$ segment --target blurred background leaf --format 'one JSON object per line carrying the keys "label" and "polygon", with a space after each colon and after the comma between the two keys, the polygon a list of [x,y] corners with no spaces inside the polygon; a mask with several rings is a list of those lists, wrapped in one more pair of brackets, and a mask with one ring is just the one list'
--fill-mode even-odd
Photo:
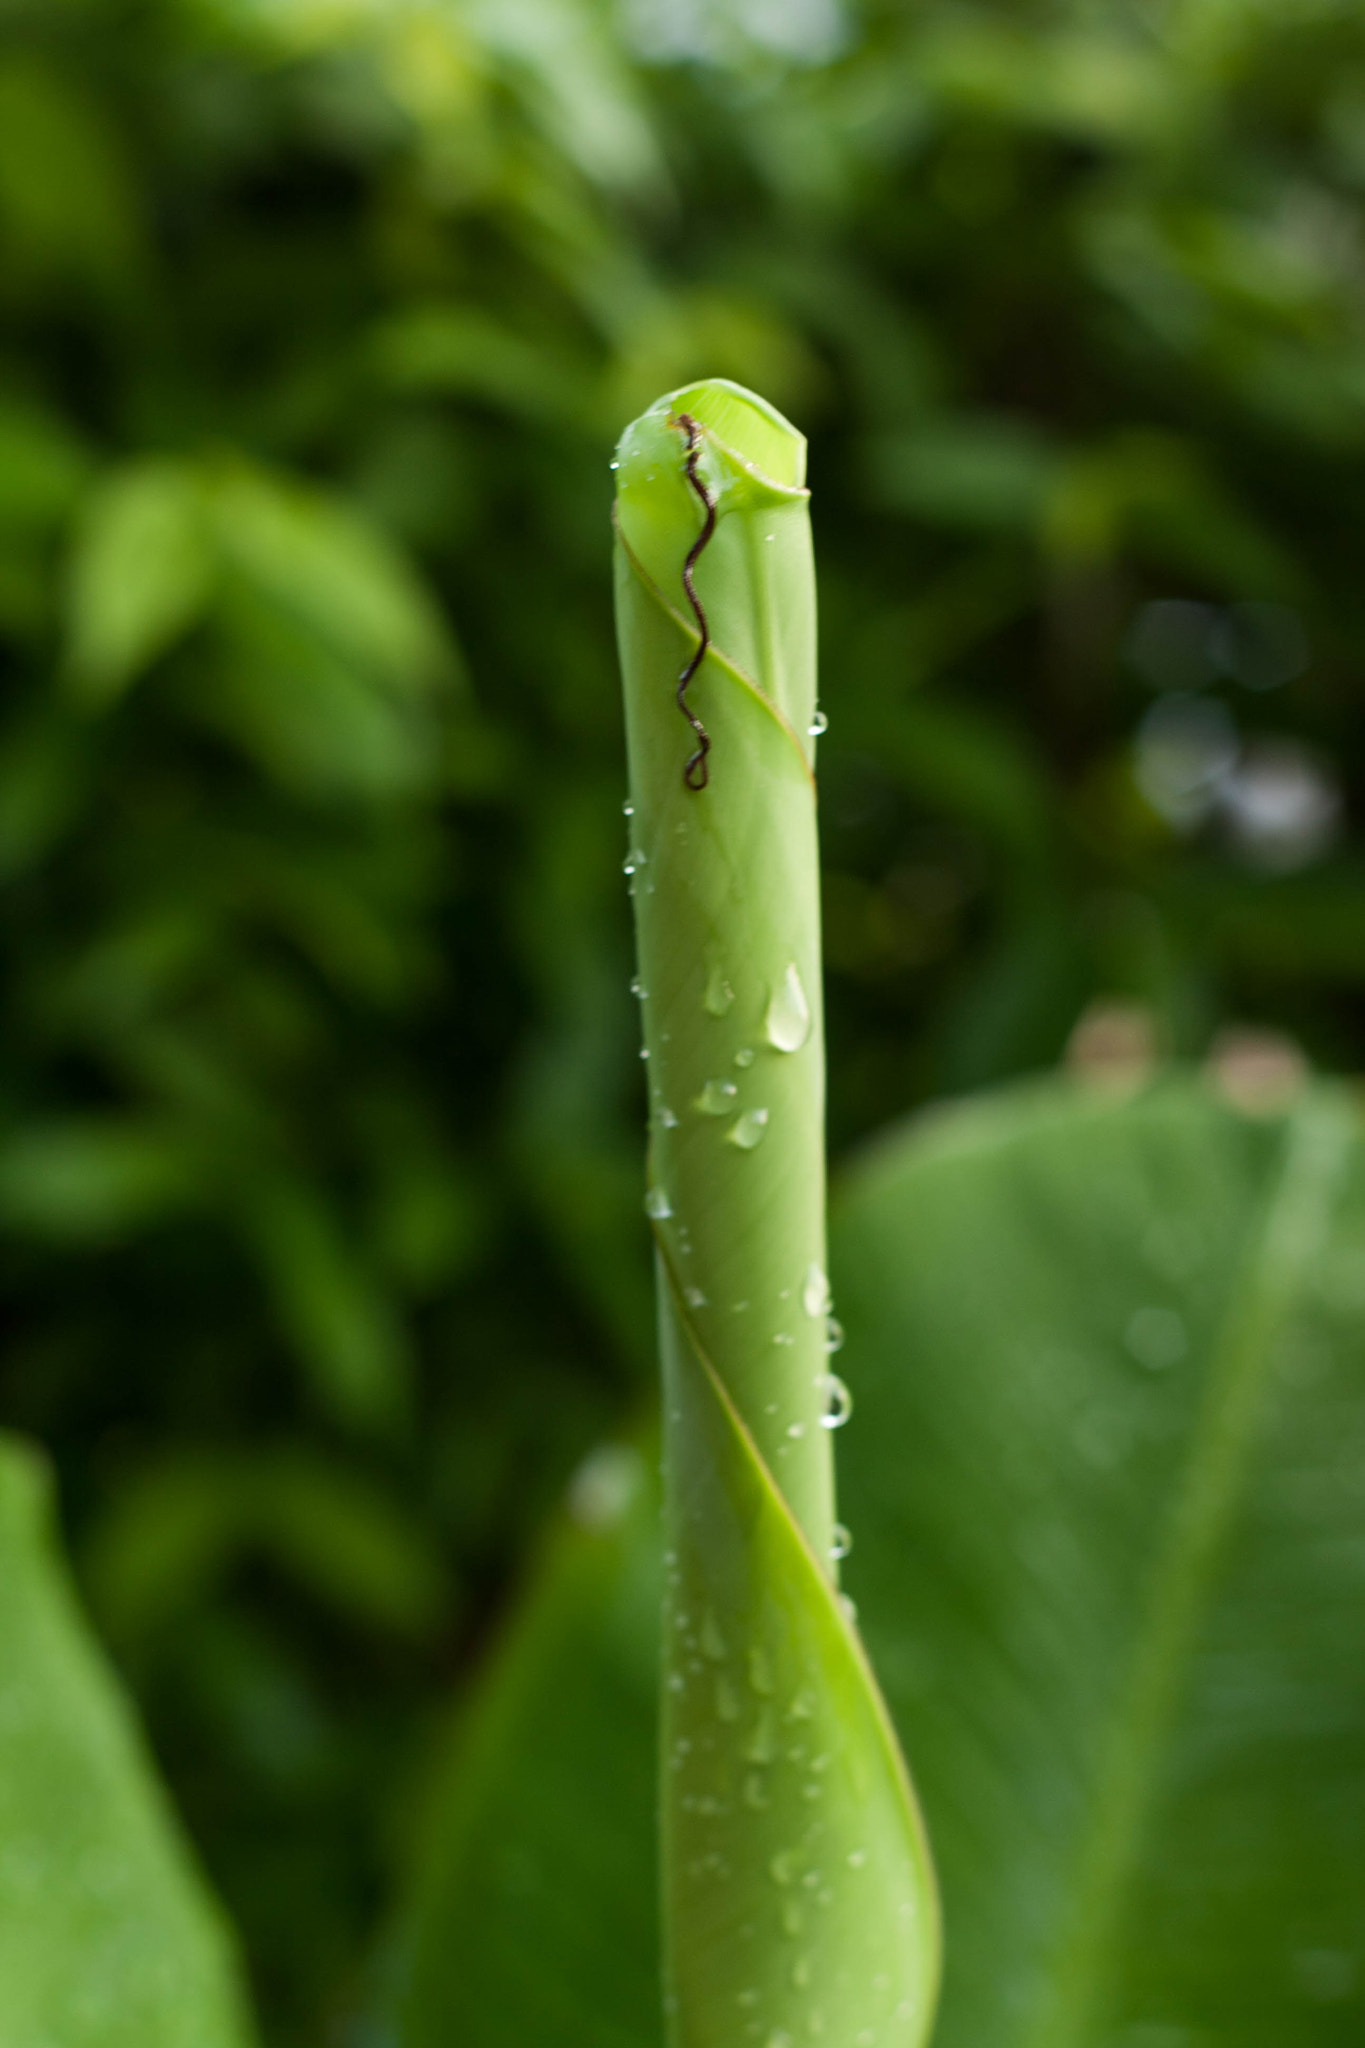
{"label": "blurred background leaf", "polygon": [[[610,445],[659,390],[711,373],[758,386],[810,431],[829,733],[820,747],[834,1152],[924,1102],[1079,1058],[1205,1052],[1232,1029],[1288,1036],[1322,1068],[1358,1067],[1365,970],[1359,750],[1361,449],[1365,442],[1365,30],[1350,11],[1191,0],[1152,15],[1121,3],[710,0],[6,0],[0,11],[0,936],[0,1266],[8,1318],[0,1419],[43,1439],[58,1465],[77,1561],[207,1865],[240,1922],[272,2044],[349,2043],[371,1933],[409,1851],[436,1702],[466,1695],[525,1579],[545,1514],[592,1445],[633,1429],[654,1375],[624,856],[622,747],[606,572]],[[186,1557],[161,1590],[149,1565],[163,1513]]]}
{"label": "blurred background leaf", "polygon": [[58,1552],[47,1471],[30,1448],[0,1437],[0,1670],[0,2030],[9,2040],[89,2044],[87,2048],[175,2048],[189,2035],[207,2048],[247,2048],[252,2036],[236,1955],[163,1798],[128,1710],[79,1614]]}

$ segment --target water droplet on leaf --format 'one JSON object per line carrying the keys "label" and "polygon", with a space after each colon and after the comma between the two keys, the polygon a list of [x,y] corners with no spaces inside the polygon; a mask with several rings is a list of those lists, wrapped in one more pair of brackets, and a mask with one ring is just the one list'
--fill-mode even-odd
{"label": "water droplet on leaf", "polygon": [[738,1094],[738,1084],[726,1079],[712,1079],[707,1082],[695,1100],[694,1106],[700,1113],[711,1116],[725,1115],[730,1109]]}
{"label": "water droplet on leaf", "polygon": [[832,1314],[828,1319],[826,1328],[825,1347],[827,1353],[834,1353],[842,1349],[845,1342],[845,1332],[841,1323]]}
{"label": "water droplet on leaf", "polygon": [[813,1320],[828,1314],[831,1303],[829,1281],[824,1268],[813,1261],[807,1268],[802,1290],[802,1304],[805,1314]]}
{"label": "water droplet on leaf", "polygon": [[711,1016],[720,1017],[726,1015],[734,1000],[733,991],[726,978],[719,962],[713,962],[709,970],[703,997],[703,1007]]}
{"label": "water droplet on leaf", "polygon": [[651,1219],[660,1221],[669,1218],[673,1213],[668,1195],[662,1187],[656,1185],[648,1189],[644,1198],[644,1211]]}
{"label": "water droplet on leaf", "polygon": [[744,1751],[745,1759],[752,1763],[765,1765],[773,1761],[776,1754],[776,1733],[771,1709],[765,1706],[760,1713],[752,1735]]}
{"label": "water droplet on leaf", "polygon": [[765,1033],[770,1044],[779,1051],[789,1053],[799,1050],[807,1041],[811,1028],[811,1012],[798,969],[793,963],[788,965],[782,980],[771,995],[765,1020]]}
{"label": "water droplet on leaf", "polygon": [[627,853],[623,862],[623,872],[630,877],[647,864],[647,856],[641,849],[631,848]]}
{"label": "water droplet on leaf", "polygon": [[744,1151],[753,1150],[761,1141],[765,1133],[769,1116],[768,1108],[756,1108],[740,1114],[726,1134],[727,1142]]}
{"label": "water droplet on leaf", "polygon": [[853,1406],[852,1395],[846,1384],[836,1375],[831,1373],[823,1376],[822,1383],[827,1403],[826,1411],[821,1417],[822,1425],[827,1429],[832,1430],[842,1427],[850,1418]]}
{"label": "water droplet on leaf", "polygon": [[809,735],[813,737],[819,737],[827,732],[829,723],[827,714],[822,710],[817,710],[814,714],[807,730]]}
{"label": "water droplet on leaf", "polygon": [[836,1562],[845,1558],[850,1554],[853,1543],[852,1535],[847,1526],[841,1523],[836,1523],[833,1528],[831,1537],[830,1556]]}

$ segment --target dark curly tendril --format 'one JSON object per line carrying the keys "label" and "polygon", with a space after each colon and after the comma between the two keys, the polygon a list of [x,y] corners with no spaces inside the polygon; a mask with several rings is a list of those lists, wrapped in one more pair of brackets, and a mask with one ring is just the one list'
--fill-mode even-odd
{"label": "dark curly tendril", "polygon": [[709,780],[707,758],[712,742],[700,718],[687,701],[687,689],[700,668],[711,643],[706,613],[694,587],[693,572],[697,561],[714,534],[716,522],[716,505],[697,469],[702,443],[702,428],[692,416],[681,413],[676,422],[687,434],[686,479],[704,507],[705,518],[700,532],[687,555],[682,570],[683,587],[698,624],[700,637],[698,646],[679,677],[675,701],[695,732],[699,745],[684,767],[683,778],[687,787],[696,793],[706,788]]}

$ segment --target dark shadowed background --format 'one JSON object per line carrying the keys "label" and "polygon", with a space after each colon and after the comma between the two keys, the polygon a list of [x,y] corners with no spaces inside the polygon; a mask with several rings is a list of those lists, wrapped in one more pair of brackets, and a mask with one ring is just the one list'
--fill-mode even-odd
{"label": "dark shadowed background", "polygon": [[522,1585],[543,1519],[592,1445],[646,1413],[653,1371],[609,563],[610,449],[624,422],[662,391],[707,373],[755,385],[809,433],[822,610],[822,804],[834,1156],[911,1107],[1059,1062],[1242,1053],[1354,1069],[1365,993],[1365,868],[1356,824],[1365,610],[1365,18],[1328,0],[1000,0],[981,5],[806,0],[6,0],[0,11],[0,868],[5,882],[0,1026],[0,1265],[8,1307],[0,1419],[51,1448],[85,1596],[136,1696],[205,1862],[244,1932],[272,2042],[291,2048],[338,2038],[432,1740]]}

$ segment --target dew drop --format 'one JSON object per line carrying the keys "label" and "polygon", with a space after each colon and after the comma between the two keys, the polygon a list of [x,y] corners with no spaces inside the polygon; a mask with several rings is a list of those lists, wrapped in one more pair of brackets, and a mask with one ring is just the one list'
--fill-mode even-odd
{"label": "dew drop", "polygon": [[826,1429],[835,1430],[846,1424],[852,1414],[853,1402],[852,1395],[846,1384],[836,1374],[823,1375],[822,1384],[827,1403],[826,1411],[821,1417],[822,1424]]}
{"label": "dew drop", "polygon": [[752,1065],[755,1058],[753,1047],[742,1047],[734,1056],[734,1065],[741,1069],[746,1069]]}
{"label": "dew drop", "polygon": [[770,1708],[764,1707],[760,1714],[751,1737],[744,1751],[745,1760],[754,1764],[765,1765],[771,1763],[776,1756],[777,1742],[772,1712]]}
{"label": "dew drop", "polygon": [[825,1341],[825,1348],[828,1353],[832,1354],[842,1349],[845,1342],[845,1332],[841,1323],[832,1315],[827,1318]]}
{"label": "dew drop", "polygon": [[723,1661],[727,1653],[725,1642],[714,1613],[708,1609],[704,1615],[700,1633],[700,1645],[704,1655],[715,1661]]}
{"label": "dew drop", "polygon": [[792,1346],[796,1339],[788,1332],[779,1332],[774,1335],[772,1342],[775,1347],[784,1348]]}
{"label": "dew drop", "polygon": [[807,1041],[811,1028],[811,1012],[798,969],[793,963],[788,965],[782,980],[772,993],[765,1018],[765,1034],[770,1044],[781,1052],[792,1053],[800,1049]]}
{"label": "dew drop", "polygon": [[632,848],[627,852],[623,865],[623,872],[630,877],[647,864],[647,855],[640,848]]}
{"label": "dew drop", "polygon": [[798,1422],[788,1425],[786,1433],[789,1439],[797,1440],[805,1435],[805,1424]]}
{"label": "dew drop", "polygon": [[758,1146],[765,1133],[770,1113],[765,1106],[745,1111],[734,1122],[726,1134],[726,1141],[744,1151],[750,1151]]}
{"label": "dew drop", "polygon": [[721,1116],[728,1113],[738,1094],[738,1085],[729,1079],[712,1079],[707,1082],[695,1100],[694,1107],[703,1114],[710,1116]]}
{"label": "dew drop", "polygon": [[622,806],[622,812],[625,817],[629,818],[634,816],[634,804],[627,799]]}
{"label": "dew drop", "polygon": [[668,1106],[662,1106],[658,1113],[658,1122],[663,1128],[670,1129],[676,1128],[678,1124],[678,1119],[675,1113]]}
{"label": "dew drop", "polygon": [[775,1883],[781,1886],[788,1886],[795,1881],[797,1861],[796,1851],[784,1850],[776,1853],[769,1861],[769,1872]]}
{"label": "dew drop", "polygon": [[703,1007],[713,1017],[722,1017],[727,1013],[734,1000],[734,992],[727,980],[719,961],[714,961],[710,967],[703,995]]}
{"label": "dew drop", "polygon": [[637,976],[632,979],[629,985],[630,993],[639,1000],[644,1000],[647,996],[648,992],[642,980]]}
{"label": "dew drop", "polygon": [[614,472],[619,470],[620,466],[619,460],[613,459],[609,464],[609,469]]}
{"label": "dew drop", "polygon": [[671,1217],[673,1213],[668,1195],[661,1186],[655,1185],[648,1189],[644,1198],[645,1213],[653,1220],[661,1221]]}
{"label": "dew drop", "polygon": [[848,1622],[852,1623],[856,1622],[858,1610],[855,1602],[848,1595],[840,1594],[838,1602],[841,1611]]}
{"label": "dew drop", "polygon": [[693,1285],[689,1285],[683,1289],[686,1306],[695,1309],[707,1306],[707,1297],[701,1289]]}
{"label": "dew drop", "polygon": [[793,2039],[790,2033],[783,2029],[774,2029],[768,2036],[764,2048],[796,2048]]}
{"label": "dew drop", "polygon": [[802,1287],[802,1307],[808,1318],[817,1319],[828,1314],[831,1306],[830,1290],[828,1277],[821,1265],[813,1261],[807,1268]]}
{"label": "dew drop", "polygon": [[835,1523],[831,1535],[830,1556],[833,1561],[840,1561],[849,1555],[853,1546],[853,1538],[847,1526],[841,1523]]}
{"label": "dew drop", "polygon": [[816,710],[807,729],[809,736],[820,737],[827,732],[829,723],[827,714],[822,710]]}
{"label": "dew drop", "polygon": [[787,1712],[787,1719],[791,1721],[801,1721],[813,1718],[816,1702],[810,1689],[803,1687],[795,1696]]}
{"label": "dew drop", "polygon": [[848,1866],[855,1870],[863,1868],[867,1861],[867,1852],[860,1848],[849,1852],[846,1859]]}
{"label": "dew drop", "polygon": [[648,1061],[652,1055],[647,1047],[641,1047],[639,1054],[639,1058],[643,1061]]}

